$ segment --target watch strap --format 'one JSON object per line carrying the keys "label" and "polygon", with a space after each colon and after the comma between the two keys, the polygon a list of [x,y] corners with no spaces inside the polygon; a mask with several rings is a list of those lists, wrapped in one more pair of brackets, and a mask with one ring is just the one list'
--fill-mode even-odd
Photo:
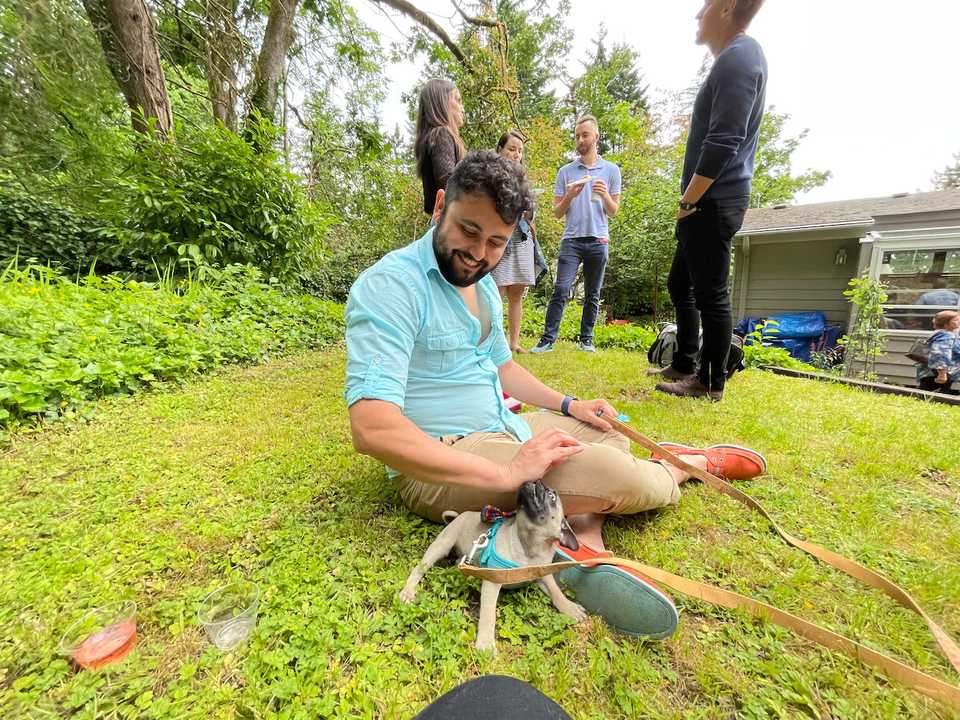
{"label": "watch strap", "polygon": [[569,406],[572,401],[578,400],[578,398],[571,396],[567,395],[562,400],[560,409],[562,414],[569,417],[570,415],[569,410]]}

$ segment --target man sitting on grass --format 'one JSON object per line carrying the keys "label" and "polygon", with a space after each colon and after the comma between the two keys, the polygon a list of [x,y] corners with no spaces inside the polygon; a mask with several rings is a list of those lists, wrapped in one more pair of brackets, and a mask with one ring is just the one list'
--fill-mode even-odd
{"label": "man sitting on grass", "polygon": [[[596,552],[603,549],[601,530],[605,515],[636,513],[677,503],[688,474],[661,462],[636,459],[630,452],[628,439],[612,430],[601,414],[618,414],[606,399],[580,400],[548,387],[513,360],[503,329],[502,306],[496,286],[488,272],[497,265],[520,217],[531,201],[523,168],[489,151],[471,153],[457,166],[445,189],[437,192],[433,226],[420,240],[390,253],[358,277],[351,290],[346,312],[348,357],[346,389],[354,448],[385,463],[407,507],[422,517],[440,523],[443,511],[478,511],[488,504],[512,511],[520,484],[540,478],[560,495],[575,533]],[[765,461],[758,453],[730,446],[703,450],[673,448],[690,464],[736,479],[751,478],[765,471]],[[515,415],[505,407],[502,391],[526,404],[552,411]]]}

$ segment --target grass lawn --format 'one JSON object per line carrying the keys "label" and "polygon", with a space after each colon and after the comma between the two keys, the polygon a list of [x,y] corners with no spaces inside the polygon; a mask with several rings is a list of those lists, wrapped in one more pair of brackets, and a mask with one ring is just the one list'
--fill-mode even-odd
{"label": "grass lawn", "polygon": [[[613,634],[599,622],[572,626],[532,587],[503,595],[499,605],[499,655],[492,659],[473,650],[479,585],[449,568],[428,573],[416,604],[404,607],[395,599],[404,579],[439,529],[407,513],[378,463],[353,454],[342,396],[343,352],[332,350],[250,369],[231,369],[169,392],[103,402],[94,423],[16,438],[0,458],[0,717],[153,718],[409,718],[442,692],[477,674],[499,672],[530,680],[579,718],[950,718],[950,711],[840,656],[831,654],[785,631],[677,595],[682,617],[678,632],[666,642],[642,642]],[[907,588],[955,638],[960,636],[960,453],[957,409],[750,371],[736,376],[723,403],[713,405],[655,395],[641,355],[609,350],[590,357],[563,343],[555,353],[521,360],[555,387],[584,397],[607,396],[651,437],[699,443],[738,442],[764,451],[772,472],[747,488],[792,532],[861,561]],[[783,544],[759,517],[702,485],[690,485],[677,507],[609,523],[608,544],[621,554],[764,600],[860,640],[952,683],[957,681],[920,619],[879,593]],[[132,656],[109,672],[76,672],[55,651],[66,626],[86,608],[120,597],[133,597],[139,604],[140,643]],[[220,583],[240,576],[256,580],[263,589],[261,617],[250,643],[224,655],[207,643],[194,617],[197,600]]]}

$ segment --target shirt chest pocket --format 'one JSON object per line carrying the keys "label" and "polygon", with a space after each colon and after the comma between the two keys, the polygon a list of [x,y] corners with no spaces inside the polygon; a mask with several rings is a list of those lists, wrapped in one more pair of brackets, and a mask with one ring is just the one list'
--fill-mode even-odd
{"label": "shirt chest pocket", "polygon": [[464,329],[456,329],[452,330],[439,330],[427,335],[425,341],[425,364],[430,372],[439,373],[446,373],[455,369],[465,361],[472,353],[468,343],[467,334]]}

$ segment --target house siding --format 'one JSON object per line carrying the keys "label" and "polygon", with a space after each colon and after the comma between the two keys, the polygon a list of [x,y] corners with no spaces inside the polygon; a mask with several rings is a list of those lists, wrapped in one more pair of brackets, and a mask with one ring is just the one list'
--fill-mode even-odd
{"label": "house siding", "polygon": [[[956,191],[944,191],[955,195],[932,193],[881,204],[885,209],[871,212],[873,219],[854,227],[814,227],[819,223],[854,223],[856,201],[851,201],[849,212],[831,215],[822,206],[812,205],[808,216],[791,216],[798,227],[794,230],[784,229],[786,217],[773,216],[780,212],[768,209],[757,211],[752,227],[750,214],[735,244],[735,268],[732,298],[736,316],[764,317],[777,313],[802,310],[822,310],[829,320],[848,328],[854,308],[843,295],[851,277],[877,267],[885,245],[913,240],[914,235],[928,235],[938,238],[956,237],[960,224],[960,210],[957,206]],[[927,336],[928,332],[883,332],[883,355],[875,367],[879,379],[898,384],[916,385],[915,364],[903,355],[916,339]],[[834,264],[835,253],[842,248],[847,250],[847,262],[839,266]],[[937,209],[929,209],[935,195],[939,204]],[[860,243],[860,238],[868,234],[875,239]],[[889,214],[901,208],[913,211]],[[876,204],[877,200],[866,200],[861,203]],[[918,246],[927,241],[917,238]]]}
{"label": "house siding", "polygon": [[[733,295],[734,306],[742,310],[741,315],[760,317],[792,311],[815,310],[823,311],[829,321],[847,326],[851,306],[843,293],[856,269],[860,251],[858,238],[789,241],[788,242],[751,242],[748,259],[743,263],[742,247],[738,246],[738,257]],[[846,263],[837,266],[834,261],[840,249],[846,250]],[[746,268],[746,288],[744,288],[744,264]]]}
{"label": "house siding", "polygon": [[[899,333],[893,334],[883,333],[882,356],[878,359],[874,369],[879,381],[901,385],[916,386],[916,367],[914,362],[904,356],[916,339],[929,336],[929,332],[917,332],[915,333]],[[856,363],[854,367],[857,371],[862,370],[863,363]]]}

